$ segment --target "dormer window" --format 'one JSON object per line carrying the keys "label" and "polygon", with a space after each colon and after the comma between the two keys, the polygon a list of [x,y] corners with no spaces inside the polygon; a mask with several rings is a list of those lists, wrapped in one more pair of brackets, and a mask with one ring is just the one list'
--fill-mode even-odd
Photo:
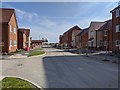
{"label": "dormer window", "polygon": [[116,17],[119,17],[120,15],[120,9],[117,9],[116,12]]}

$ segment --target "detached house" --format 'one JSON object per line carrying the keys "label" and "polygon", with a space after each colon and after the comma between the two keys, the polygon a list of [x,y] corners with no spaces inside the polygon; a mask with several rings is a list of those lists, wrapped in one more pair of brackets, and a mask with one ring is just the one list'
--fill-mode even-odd
{"label": "detached house", "polygon": [[2,38],[0,44],[1,42],[2,52],[6,52],[7,53],[16,51],[17,47],[17,38],[18,26],[16,18],[15,11],[14,9],[1,8],[0,10],[0,14],[2,15],[0,18],[0,25],[3,25],[1,26],[0,27],[1,28],[0,31],[2,33],[1,38]]}
{"label": "detached house", "polygon": [[99,27],[100,28],[106,23],[104,22],[91,22],[88,33],[88,45],[89,49],[99,49],[100,47],[101,42],[99,41],[102,41],[102,31],[99,31]]}
{"label": "detached house", "polygon": [[61,36],[60,37],[60,43],[62,40],[63,46],[65,46],[71,48],[71,47],[75,48],[76,47],[75,42],[75,36],[79,33],[81,32],[81,27],[80,29],[77,25],[71,28],[67,31]]}
{"label": "detached house", "polygon": [[119,4],[116,8],[111,11],[112,15],[112,26],[113,40],[113,52],[120,52],[120,6]]}

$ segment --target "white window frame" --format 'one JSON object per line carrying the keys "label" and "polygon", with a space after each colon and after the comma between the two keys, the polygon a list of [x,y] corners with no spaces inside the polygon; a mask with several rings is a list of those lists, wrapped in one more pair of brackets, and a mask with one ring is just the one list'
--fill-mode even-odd
{"label": "white window frame", "polygon": [[90,37],[93,37],[94,33],[92,30],[90,33]]}
{"label": "white window frame", "polygon": [[10,32],[14,32],[12,30],[12,25],[8,25],[10,26]]}
{"label": "white window frame", "polygon": [[14,34],[16,34],[16,27],[14,27]]}
{"label": "white window frame", "polygon": [[105,30],[104,32],[104,36],[107,36],[108,34],[108,30]]}
{"label": "white window frame", "polygon": [[120,46],[120,40],[116,40],[116,45],[117,47]]}
{"label": "white window frame", "polygon": [[12,40],[10,40],[10,48],[12,45]]}
{"label": "white window frame", "polygon": [[120,25],[116,25],[116,32],[120,32]]}
{"label": "white window frame", "polygon": [[13,43],[14,43],[14,47],[15,46],[17,45],[17,41],[15,39]]}
{"label": "white window frame", "polygon": [[116,12],[116,17],[119,17],[120,15],[120,9],[117,9]]}

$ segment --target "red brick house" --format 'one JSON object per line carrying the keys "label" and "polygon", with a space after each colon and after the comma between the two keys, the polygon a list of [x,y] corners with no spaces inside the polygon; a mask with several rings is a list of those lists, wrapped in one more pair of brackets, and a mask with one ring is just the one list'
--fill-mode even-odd
{"label": "red brick house", "polygon": [[22,28],[19,28],[18,31],[18,49],[26,49],[26,40],[27,42],[26,38],[27,40],[26,33],[26,29]]}
{"label": "red brick house", "polygon": [[2,33],[1,38],[2,38],[1,41],[2,52],[4,52],[8,53],[16,51],[17,47],[17,38],[18,26],[16,18],[15,10],[14,9],[2,8],[0,9],[0,13],[2,16],[0,18],[0,22],[1,20],[0,24],[2,25],[0,28],[1,28],[0,31]]}
{"label": "red brick house", "polygon": [[119,4],[116,8],[111,11],[112,15],[112,26],[113,40],[113,52],[120,52],[120,6]]}
{"label": "red brick house", "polygon": [[60,37],[60,41],[62,41],[63,45],[63,46],[71,48],[72,47],[76,47],[75,42],[75,36],[79,33],[81,32],[81,27],[80,29],[77,25],[71,28],[62,35],[62,37]]}
{"label": "red brick house", "polygon": [[105,50],[112,51],[113,46],[112,37],[113,39],[112,34],[112,20],[111,19],[104,22],[106,23],[97,31],[102,31],[102,40],[100,42],[100,49],[102,50],[104,50],[107,51]]}
{"label": "red brick house", "polygon": [[88,32],[89,28],[87,28],[83,29],[77,36],[76,34],[76,47],[81,49],[85,49],[88,48]]}

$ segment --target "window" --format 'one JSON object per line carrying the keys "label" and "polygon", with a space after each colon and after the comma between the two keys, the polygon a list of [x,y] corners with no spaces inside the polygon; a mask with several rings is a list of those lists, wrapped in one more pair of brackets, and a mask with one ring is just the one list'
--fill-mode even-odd
{"label": "window", "polygon": [[116,32],[120,32],[120,25],[116,25]]}
{"label": "window", "polygon": [[12,32],[12,26],[10,24],[10,32]]}
{"label": "window", "polygon": [[10,46],[12,46],[12,40],[10,40]]}
{"label": "window", "polygon": [[14,33],[16,33],[16,28],[14,28]]}
{"label": "window", "polygon": [[117,9],[116,12],[116,17],[119,17],[120,15],[120,9]]}
{"label": "window", "polygon": [[91,31],[90,34],[91,37],[93,37],[93,31]]}
{"label": "window", "polygon": [[100,41],[100,46],[102,46],[103,45],[103,41],[101,39]]}
{"label": "window", "polygon": [[17,43],[14,39],[14,46],[18,45],[17,44]]}
{"label": "window", "polygon": [[107,36],[108,34],[108,30],[105,30],[104,32],[104,36]]}
{"label": "window", "polygon": [[120,44],[120,40],[116,40],[116,46],[119,46]]}
{"label": "window", "polygon": [[107,46],[108,45],[108,41],[104,41],[104,46]]}

